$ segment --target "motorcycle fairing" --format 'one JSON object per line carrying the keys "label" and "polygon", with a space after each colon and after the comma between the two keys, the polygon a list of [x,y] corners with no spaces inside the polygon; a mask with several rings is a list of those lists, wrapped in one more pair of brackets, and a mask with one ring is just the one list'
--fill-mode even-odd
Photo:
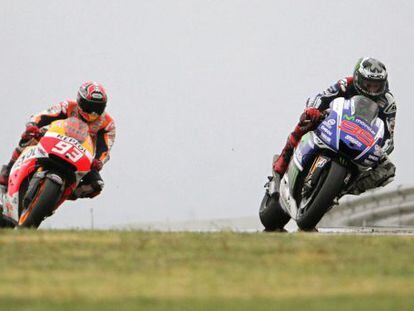
{"label": "motorcycle fairing", "polygon": [[330,149],[336,151],[339,149],[340,134],[340,130],[337,126],[341,124],[343,114],[344,106],[346,107],[344,98],[337,98],[332,102],[331,106],[331,110],[328,116],[324,120],[316,129],[314,132],[317,137]]}
{"label": "motorcycle fairing", "polygon": [[[288,171],[283,177],[280,184],[280,192],[279,202],[282,208],[295,220],[297,220],[298,216],[299,209],[303,207],[302,202],[297,202],[295,198],[296,188],[298,186],[297,179],[299,174],[303,174],[292,160],[289,166]],[[313,185],[317,184],[317,180],[320,176],[326,165],[327,165],[332,161],[327,157],[319,155],[313,158],[313,164],[308,173],[305,180],[309,177]]]}
{"label": "motorcycle fairing", "polygon": [[309,132],[303,136],[300,142],[296,148],[295,149],[293,157],[294,162],[299,170],[302,171],[305,166],[309,161],[313,159],[315,154],[320,150],[320,148],[315,142],[314,132]]}
{"label": "motorcycle fairing", "polygon": [[40,140],[39,144],[43,147],[47,154],[54,155],[67,161],[72,164],[81,172],[88,172],[90,168],[93,158],[92,154],[75,139],[53,132],[49,132]]}
{"label": "motorcycle fairing", "polygon": [[381,119],[376,118],[371,125],[357,115],[355,115],[354,107],[351,101],[343,98],[337,98],[332,103],[332,108],[330,113],[327,117],[318,127],[314,132],[317,137],[325,144],[327,148],[337,152],[346,154],[359,165],[369,166],[373,166],[379,161],[381,144],[384,133],[384,124]]}
{"label": "motorcycle fairing", "polygon": [[298,168],[290,164],[287,175],[286,173],[281,180],[279,192],[280,196],[279,197],[279,202],[282,208],[295,220],[297,216],[297,212],[298,208],[296,202],[291,193],[291,186],[296,183],[290,180],[289,176],[295,176],[296,174],[295,180],[299,172]]}
{"label": "motorcycle fairing", "polygon": [[[89,172],[93,159],[95,151],[93,143],[87,130],[77,118],[70,118],[68,119],[55,121],[51,123],[46,134],[40,140],[36,145],[25,148],[11,169],[9,180],[7,193],[2,193],[3,212],[3,216],[15,224],[19,223],[19,208],[20,204],[19,199],[20,188],[24,180],[29,178],[37,168],[39,158],[48,158],[50,153],[57,156],[74,165],[78,170],[75,175],[77,180],[74,185],[68,185],[64,195],[69,195],[80,181],[83,176]],[[68,137],[69,134],[78,138]]]}
{"label": "motorcycle fairing", "polygon": [[7,193],[2,193],[3,210],[3,214],[6,218],[14,223],[18,223],[19,195],[19,189],[24,180],[28,175],[32,174],[36,167],[36,159],[42,154],[38,151],[36,146],[30,146],[23,150],[23,151],[13,166],[10,173],[8,184]]}
{"label": "motorcycle fairing", "polygon": [[[80,171],[89,171],[95,154],[95,150],[94,145],[90,136],[88,127],[83,122],[79,122],[79,119],[75,118],[67,118],[69,119],[59,120],[52,122],[47,132],[40,141],[40,143],[48,154],[52,154],[72,163]],[[59,146],[56,144],[62,141]],[[86,158],[82,156],[86,154]]]}
{"label": "motorcycle fairing", "polygon": [[[382,151],[381,147],[383,139],[384,133],[384,123],[381,119],[377,118],[372,128],[371,132],[373,136],[372,140],[372,144],[367,144],[364,150],[360,154],[360,155],[355,158],[356,162],[366,166],[372,166],[378,163],[382,155]],[[368,129],[369,131],[369,127],[365,122],[365,125]],[[361,126],[364,126],[364,122],[361,122]]]}
{"label": "motorcycle fairing", "polygon": [[[329,163],[324,157],[315,157],[320,153],[321,149],[327,149],[339,154],[342,153],[347,155],[347,151],[351,149],[355,150],[355,156],[351,160],[358,164],[366,166],[372,166],[379,161],[381,150],[380,146],[384,131],[384,125],[383,121],[377,118],[370,124],[357,116],[354,116],[353,106],[350,101],[343,98],[337,98],[332,102],[330,113],[315,131],[307,133],[295,149],[292,161],[290,162],[287,173],[282,177],[280,188],[280,204],[285,211],[290,214],[293,219],[297,219],[298,209],[298,204],[295,199],[295,196],[298,176],[313,162],[320,172],[325,165]],[[348,150],[345,149],[343,145],[347,146]],[[350,128],[356,130],[351,132]],[[360,143],[355,144],[356,140]]]}

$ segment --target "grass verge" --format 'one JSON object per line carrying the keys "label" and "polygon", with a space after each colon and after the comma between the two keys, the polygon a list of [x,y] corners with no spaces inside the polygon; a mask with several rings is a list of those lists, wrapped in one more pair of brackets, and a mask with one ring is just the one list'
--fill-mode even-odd
{"label": "grass verge", "polygon": [[347,236],[298,233],[294,234],[254,234],[225,232],[217,233],[176,233],[97,231],[6,231],[0,231],[0,310],[138,310],[339,310],[414,310],[414,238],[401,236]]}

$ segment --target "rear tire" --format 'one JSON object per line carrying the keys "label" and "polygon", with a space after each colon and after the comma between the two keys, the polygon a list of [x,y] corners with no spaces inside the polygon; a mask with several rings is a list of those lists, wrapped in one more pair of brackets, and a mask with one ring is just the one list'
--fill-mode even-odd
{"label": "rear tire", "polygon": [[55,182],[46,177],[42,185],[40,185],[38,192],[33,200],[28,207],[31,211],[27,218],[18,227],[33,228],[38,228],[43,220],[47,217],[51,215],[55,209],[58,202],[61,196],[61,185]]}
{"label": "rear tire", "polygon": [[326,175],[320,177],[321,179],[316,186],[314,191],[318,191],[310,204],[297,219],[297,224],[300,229],[306,231],[312,231],[324,215],[331,207],[334,199],[337,197],[343,188],[344,182],[347,172],[346,168],[337,163],[332,161],[330,166]]}
{"label": "rear tire", "polygon": [[280,205],[278,198],[272,197],[267,193],[266,193],[261,203],[259,213],[259,217],[261,222],[265,228],[265,231],[284,231],[283,229],[284,227],[290,219],[290,216],[284,211]]}
{"label": "rear tire", "polygon": [[4,219],[2,215],[0,215],[0,228],[14,228],[15,226],[12,222],[5,219]]}

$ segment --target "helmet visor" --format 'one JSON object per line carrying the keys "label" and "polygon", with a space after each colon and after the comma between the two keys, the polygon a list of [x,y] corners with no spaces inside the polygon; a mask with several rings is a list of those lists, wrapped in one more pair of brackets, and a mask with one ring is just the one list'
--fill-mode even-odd
{"label": "helmet visor", "polygon": [[87,100],[81,97],[80,97],[78,101],[78,103],[83,112],[90,114],[95,114],[100,115],[104,112],[106,107],[106,103],[102,102],[92,101]]}
{"label": "helmet visor", "polygon": [[358,86],[364,94],[371,96],[377,96],[381,95],[385,92],[386,86],[386,80],[379,80],[371,79],[358,76],[356,82]]}
{"label": "helmet visor", "polygon": [[362,83],[362,88],[368,92],[366,93],[375,94],[379,94],[383,92],[385,84],[384,81],[365,80],[363,80]]}

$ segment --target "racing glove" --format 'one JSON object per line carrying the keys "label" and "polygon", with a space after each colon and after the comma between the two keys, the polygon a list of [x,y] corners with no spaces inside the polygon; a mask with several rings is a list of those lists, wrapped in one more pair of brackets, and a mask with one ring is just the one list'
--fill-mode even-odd
{"label": "racing glove", "polygon": [[313,107],[310,107],[305,109],[300,118],[299,125],[301,132],[305,133],[316,128],[318,126],[324,115],[318,109]]}
{"label": "racing glove", "polygon": [[322,114],[321,113],[317,108],[311,107],[310,108],[306,108],[303,115],[302,116],[304,119],[304,121],[309,121],[313,123],[318,122],[321,118]]}
{"label": "racing glove", "polygon": [[42,134],[38,126],[37,126],[33,123],[28,123],[24,132],[21,137],[22,139],[23,140],[25,141],[29,140],[33,138],[39,138]]}
{"label": "racing glove", "polygon": [[94,159],[92,163],[91,168],[93,170],[100,171],[103,167],[103,163],[102,161],[98,159]]}

